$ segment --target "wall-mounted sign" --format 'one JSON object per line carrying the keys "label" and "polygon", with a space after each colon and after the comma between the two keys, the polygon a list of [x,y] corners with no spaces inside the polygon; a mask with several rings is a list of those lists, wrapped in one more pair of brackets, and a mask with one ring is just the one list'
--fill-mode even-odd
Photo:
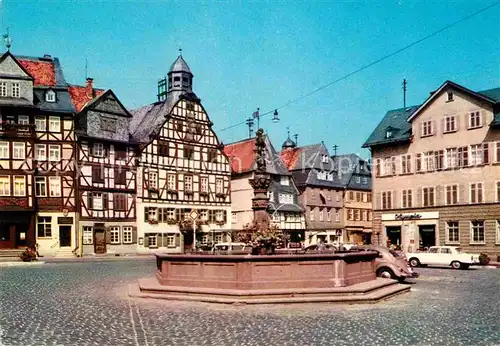
{"label": "wall-mounted sign", "polygon": [[73,217],[58,217],[58,224],[61,225],[72,225],[73,223]]}
{"label": "wall-mounted sign", "polygon": [[382,214],[382,221],[415,221],[427,219],[439,219],[439,212],[418,212],[416,213],[406,213],[386,214]]}
{"label": "wall-mounted sign", "polygon": [[20,232],[19,236],[20,240],[25,240],[26,238],[26,233],[24,232]]}

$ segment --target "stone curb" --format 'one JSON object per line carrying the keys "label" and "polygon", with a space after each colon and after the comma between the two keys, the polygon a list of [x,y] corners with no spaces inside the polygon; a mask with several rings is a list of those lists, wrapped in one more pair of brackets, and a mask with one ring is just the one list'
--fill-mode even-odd
{"label": "stone curb", "polygon": [[23,262],[21,261],[11,261],[7,262],[0,262],[0,267],[22,267],[37,266],[45,264],[45,262],[43,261]]}

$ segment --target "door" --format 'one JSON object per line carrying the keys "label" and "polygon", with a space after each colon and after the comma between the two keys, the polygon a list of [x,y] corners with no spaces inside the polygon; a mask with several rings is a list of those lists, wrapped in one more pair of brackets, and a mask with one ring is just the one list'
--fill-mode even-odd
{"label": "door", "polygon": [[106,247],[105,230],[103,229],[96,229],[94,233],[94,252],[97,254],[103,254],[107,252]]}
{"label": "door", "polygon": [[399,247],[401,244],[401,227],[397,226],[398,227],[390,226],[386,226],[387,244],[389,248],[392,244],[395,247]]}
{"label": "door", "polygon": [[27,236],[28,226],[24,224],[16,224],[15,226],[16,246],[18,248],[25,248],[28,244],[27,240]]}
{"label": "door", "polygon": [[70,247],[71,245],[71,226],[59,226],[59,238],[60,246],[63,247]]}
{"label": "door", "polygon": [[420,246],[423,250],[425,250],[433,246],[436,246],[435,231],[435,226],[433,225],[426,225],[422,226],[419,226]]}

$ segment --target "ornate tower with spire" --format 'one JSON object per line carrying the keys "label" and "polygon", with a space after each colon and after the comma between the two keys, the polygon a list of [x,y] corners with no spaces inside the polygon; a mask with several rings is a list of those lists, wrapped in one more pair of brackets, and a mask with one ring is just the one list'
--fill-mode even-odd
{"label": "ornate tower with spire", "polygon": [[164,101],[167,97],[178,100],[181,95],[186,94],[194,94],[192,89],[193,85],[193,75],[188,65],[182,55],[182,49],[179,49],[179,55],[175,61],[171,65],[168,73],[168,77],[161,79],[158,83],[158,101]]}
{"label": "ornate tower with spire", "polygon": [[290,138],[290,131],[288,126],[287,128],[287,138],[283,144],[282,145],[282,150],[291,149],[295,148],[296,147],[296,143]]}

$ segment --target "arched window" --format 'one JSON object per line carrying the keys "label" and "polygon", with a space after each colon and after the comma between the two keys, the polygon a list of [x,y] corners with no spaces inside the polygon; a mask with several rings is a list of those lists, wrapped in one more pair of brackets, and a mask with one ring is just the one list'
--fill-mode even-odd
{"label": "arched window", "polygon": [[45,97],[45,101],[48,102],[56,102],[56,93],[52,90],[50,89],[46,92]]}

